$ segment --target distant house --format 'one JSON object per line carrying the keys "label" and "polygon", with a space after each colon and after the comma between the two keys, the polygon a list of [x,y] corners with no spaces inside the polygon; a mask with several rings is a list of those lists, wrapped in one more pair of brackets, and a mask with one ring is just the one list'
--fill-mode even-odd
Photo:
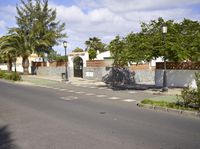
{"label": "distant house", "polygon": [[[32,62],[41,62],[43,59],[36,54],[34,53],[30,55],[28,59],[29,59],[29,73],[31,73],[31,66]],[[19,72],[23,72],[22,61],[22,57],[18,57],[16,61],[16,70]],[[3,70],[7,70],[7,65],[5,64],[0,64],[0,69]],[[13,63],[12,70],[14,71],[15,70],[15,66]]]}

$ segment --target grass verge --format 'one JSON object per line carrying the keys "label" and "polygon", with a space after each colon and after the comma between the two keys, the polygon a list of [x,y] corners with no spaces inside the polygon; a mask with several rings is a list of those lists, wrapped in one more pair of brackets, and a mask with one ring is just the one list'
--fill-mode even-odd
{"label": "grass verge", "polygon": [[140,102],[143,104],[148,104],[149,105],[161,107],[168,108],[176,109],[181,110],[195,111],[197,110],[188,107],[184,107],[177,104],[177,102],[169,102],[161,100],[155,100],[157,101],[150,99],[145,99]]}

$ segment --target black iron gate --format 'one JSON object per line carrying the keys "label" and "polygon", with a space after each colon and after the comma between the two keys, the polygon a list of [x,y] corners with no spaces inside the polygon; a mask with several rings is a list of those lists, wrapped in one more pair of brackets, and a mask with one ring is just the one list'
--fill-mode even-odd
{"label": "black iron gate", "polygon": [[81,57],[76,57],[74,60],[74,77],[79,77],[83,78],[83,61]]}

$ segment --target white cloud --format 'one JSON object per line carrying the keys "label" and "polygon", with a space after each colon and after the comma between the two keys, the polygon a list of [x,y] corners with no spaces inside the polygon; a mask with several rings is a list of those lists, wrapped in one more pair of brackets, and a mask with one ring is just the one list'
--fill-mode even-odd
{"label": "white cloud", "polygon": [[[100,38],[107,43],[111,41],[116,35],[124,36],[132,31],[136,32],[140,30],[140,22],[148,22],[153,19],[157,19],[158,17],[162,17],[167,20],[168,19],[172,19],[178,21],[184,18],[196,19],[200,20],[200,15],[192,10],[194,5],[200,5],[200,0],[74,0],[77,2],[70,6],[66,6],[58,4],[57,5],[55,0],[54,1],[55,3],[51,2],[50,5],[51,8],[56,8],[58,20],[66,23],[66,31],[68,35],[68,39],[67,40],[69,44],[68,49],[70,51],[79,46],[79,47],[84,48],[84,42],[90,37],[96,36]],[[9,21],[5,18],[9,18],[16,19],[14,17],[16,14],[15,7],[11,6],[5,7],[0,7],[0,19],[4,18],[3,20],[7,25]],[[63,53],[63,49],[62,45],[56,47],[56,49],[60,49],[60,53]],[[0,22],[0,27],[6,25]]]}
{"label": "white cloud", "polygon": [[0,21],[0,29],[5,29],[6,28],[6,24],[5,21],[1,20]]}
{"label": "white cloud", "polygon": [[[184,17],[188,18],[198,18],[198,15],[195,16],[190,8],[185,8],[185,6],[195,4],[200,3],[200,0],[190,0],[192,1],[180,0],[175,1],[169,0],[160,0],[158,1],[146,0],[140,1],[142,0],[104,0],[98,1],[86,0],[80,0],[78,5],[74,5],[69,7],[53,4],[50,6],[57,9],[58,18],[61,20],[66,22],[67,26],[66,25],[67,32],[69,36],[68,40],[71,42],[71,50],[76,47],[80,46],[84,47],[84,43],[89,37],[96,36],[102,38],[102,40],[108,43],[112,38],[119,34],[123,36],[132,31],[136,32],[140,30],[140,22],[147,22],[153,19],[157,19],[158,17],[162,17],[166,19],[182,20]],[[181,6],[184,6],[182,9]]]}

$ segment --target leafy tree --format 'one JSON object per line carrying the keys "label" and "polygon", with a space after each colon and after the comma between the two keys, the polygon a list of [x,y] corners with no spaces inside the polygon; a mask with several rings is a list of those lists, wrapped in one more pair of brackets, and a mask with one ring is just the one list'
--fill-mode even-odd
{"label": "leafy tree", "polygon": [[93,49],[89,49],[88,51],[89,55],[89,59],[92,60],[94,60],[95,59],[97,55],[97,51]]}
{"label": "leafy tree", "polygon": [[182,37],[183,41],[182,45],[184,49],[188,52],[188,60],[195,61],[200,61],[200,29],[200,22],[187,19],[184,19],[179,25],[179,31]]}
{"label": "leafy tree", "polygon": [[49,53],[47,57],[49,61],[55,61],[64,62],[66,60],[65,56],[61,56],[60,54],[56,54],[58,53],[52,49]]}
{"label": "leafy tree", "polygon": [[81,48],[77,47],[72,51],[75,52],[82,52],[85,51]]}
{"label": "leafy tree", "polygon": [[33,0],[29,0],[26,2],[23,0],[21,0],[21,5],[17,6],[17,14],[16,18],[17,22],[17,27],[12,28],[10,29],[10,33],[15,35],[17,41],[16,41],[19,45],[20,54],[23,58],[22,63],[24,70],[24,74],[28,74],[29,61],[28,58],[29,57],[31,53],[36,53],[42,57],[44,53],[48,53],[48,52],[54,45],[58,44],[60,38],[66,37],[67,36],[61,32],[64,30],[65,25],[63,22],[62,24],[58,21],[56,21],[56,10],[50,9],[48,7],[48,0],[35,0],[35,3]]}
{"label": "leafy tree", "polygon": [[[151,52],[151,56],[149,57],[156,58],[162,56],[163,56],[167,59],[173,61],[194,60],[198,60],[199,56],[200,50],[198,42],[200,41],[200,36],[199,34],[200,26],[199,22],[186,19],[179,23],[174,23],[174,21],[172,20],[165,21],[164,19],[160,18],[157,20],[153,20],[149,22],[151,23],[143,23],[141,27],[142,27],[142,31],[141,33],[145,35],[149,38],[149,49]],[[168,31],[166,35],[166,43],[164,47],[164,40],[162,35],[161,28],[164,23],[168,28]]]}
{"label": "leafy tree", "polygon": [[125,43],[124,39],[122,39],[118,36],[116,36],[114,40],[111,41],[108,47],[109,51],[110,51],[112,56],[114,60],[113,66],[114,65],[116,67],[123,67],[127,65],[128,64],[127,55],[126,43]]}

